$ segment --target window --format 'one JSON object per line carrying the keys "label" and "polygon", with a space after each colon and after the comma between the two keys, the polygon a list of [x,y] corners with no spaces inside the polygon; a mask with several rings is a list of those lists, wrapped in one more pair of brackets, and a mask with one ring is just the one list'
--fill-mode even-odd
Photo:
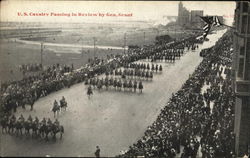
{"label": "window", "polygon": [[246,33],[247,25],[247,15],[243,15],[242,18],[241,31],[241,33]]}
{"label": "window", "polygon": [[250,33],[250,16],[248,16],[248,33]]}
{"label": "window", "polygon": [[236,5],[236,9],[239,9],[240,7],[240,2],[237,2]]}
{"label": "window", "polygon": [[238,32],[240,28],[240,16],[237,12],[236,17],[236,26]]}
{"label": "window", "polygon": [[249,6],[248,2],[244,2],[242,3],[243,7],[242,5],[243,9],[243,13],[247,13],[248,11],[248,4]]}
{"label": "window", "polygon": [[247,47],[246,45],[247,49],[248,52],[246,54],[246,66],[245,66],[247,70],[246,75],[246,79],[249,80],[250,80],[250,39],[247,39]]}
{"label": "window", "polygon": [[238,77],[242,78],[243,76],[244,62],[244,58],[240,58],[239,61],[238,73]]}
{"label": "window", "polygon": [[240,55],[244,55],[245,54],[244,50],[245,52],[245,47],[240,47]]}

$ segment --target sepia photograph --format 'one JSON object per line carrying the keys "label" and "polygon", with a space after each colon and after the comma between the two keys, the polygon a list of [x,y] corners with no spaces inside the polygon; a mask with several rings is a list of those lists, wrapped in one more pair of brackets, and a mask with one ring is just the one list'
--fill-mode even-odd
{"label": "sepia photograph", "polygon": [[83,1],[77,0],[73,1],[65,0],[60,1],[38,0],[2,0],[0,4],[0,157],[84,157],[149,158],[248,158],[250,153],[250,2],[246,1]]}

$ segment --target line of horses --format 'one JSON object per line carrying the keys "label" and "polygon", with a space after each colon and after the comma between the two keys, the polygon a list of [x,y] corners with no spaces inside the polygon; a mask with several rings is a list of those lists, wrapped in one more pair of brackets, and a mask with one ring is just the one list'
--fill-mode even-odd
{"label": "line of horses", "polygon": [[136,79],[136,78],[141,80],[143,79],[147,79],[145,80],[151,79],[152,81],[153,77],[153,73],[152,71],[138,70],[131,70],[127,69],[121,70],[120,68],[120,70],[115,72],[115,76],[121,76],[121,78],[126,79],[124,78]]}
{"label": "line of horses", "polygon": [[86,80],[85,85],[90,85],[89,89],[88,87],[87,95],[89,95],[93,94],[91,86],[98,89],[99,90],[101,90],[104,85],[106,88],[106,90],[113,87],[113,89],[121,91],[123,87],[124,91],[131,91],[131,93],[133,89],[135,93],[138,88],[141,94],[142,93],[143,85],[141,81],[138,82],[135,80],[132,81],[132,80],[127,81],[126,79],[122,81],[120,78],[119,80],[115,78],[116,79],[106,77],[104,81],[103,77],[102,79],[96,78],[92,78],[88,80]]}
{"label": "line of horses", "polygon": [[64,132],[64,127],[55,123],[48,124],[34,120],[32,121],[28,120],[24,120],[22,121],[11,118],[9,118],[5,116],[5,118],[1,119],[2,133],[14,134],[17,136],[21,136],[25,134],[27,136],[31,136],[31,138],[39,138],[44,139],[48,141],[50,137],[55,140],[56,140],[56,135],[59,134],[60,134],[60,139],[62,139],[62,136]]}
{"label": "line of horses", "polygon": [[145,69],[153,71],[155,70],[157,73],[158,69],[160,71],[162,71],[162,65],[155,64],[151,64],[151,67],[149,63],[148,64],[142,63],[127,63],[123,65],[124,68],[128,68],[139,69],[147,70]]}

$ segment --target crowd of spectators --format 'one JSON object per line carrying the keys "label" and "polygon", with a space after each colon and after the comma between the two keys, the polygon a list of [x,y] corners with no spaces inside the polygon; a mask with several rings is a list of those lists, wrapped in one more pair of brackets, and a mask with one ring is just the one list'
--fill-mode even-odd
{"label": "crowd of spectators", "polygon": [[171,99],[161,111],[156,120],[152,125],[148,126],[144,134],[144,136],[131,146],[129,148],[126,152],[116,157],[132,157],[136,156],[155,157],[164,157],[173,158],[178,155],[182,158],[194,158],[202,155],[202,158],[209,158],[224,157],[229,158],[234,157],[234,140],[235,136],[233,132],[233,121],[234,115],[233,111],[234,101],[234,94],[231,85],[232,80],[231,75],[232,53],[231,49],[232,45],[232,38],[228,31],[204,56],[203,60],[193,73],[178,92],[172,95]]}
{"label": "crowd of spectators", "polygon": [[36,64],[25,64],[19,65],[19,71],[20,71],[24,74],[28,72],[35,72],[43,70],[42,69],[42,64],[34,63]]}

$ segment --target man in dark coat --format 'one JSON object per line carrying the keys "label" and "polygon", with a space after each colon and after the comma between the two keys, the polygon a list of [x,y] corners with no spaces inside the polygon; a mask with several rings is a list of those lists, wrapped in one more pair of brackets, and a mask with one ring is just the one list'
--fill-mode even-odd
{"label": "man in dark coat", "polygon": [[100,156],[100,150],[99,146],[96,146],[96,149],[95,154],[96,158],[99,158]]}

